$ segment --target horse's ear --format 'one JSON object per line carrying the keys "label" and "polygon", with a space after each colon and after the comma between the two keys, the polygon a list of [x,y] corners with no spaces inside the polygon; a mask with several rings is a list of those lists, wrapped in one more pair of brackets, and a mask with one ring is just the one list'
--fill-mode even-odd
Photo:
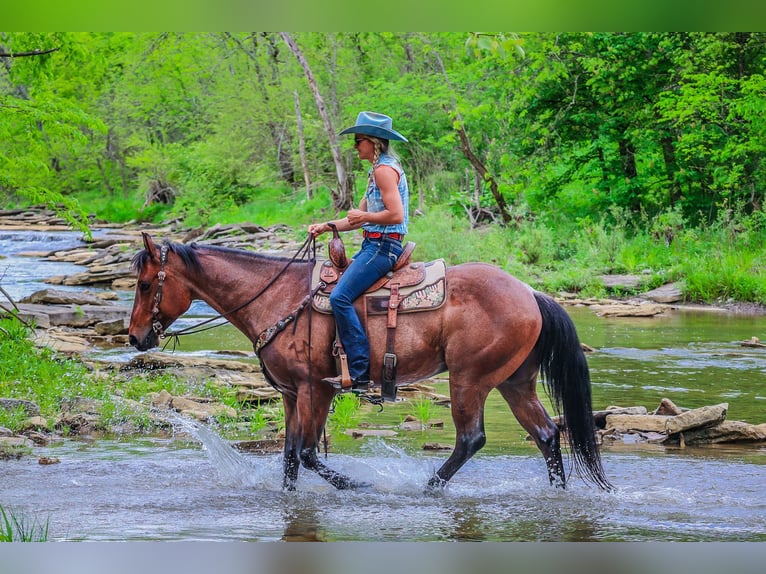
{"label": "horse's ear", "polygon": [[153,259],[158,259],[158,250],[156,245],[149,234],[145,232],[142,232],[142,237],[144,246],[147,252]]}

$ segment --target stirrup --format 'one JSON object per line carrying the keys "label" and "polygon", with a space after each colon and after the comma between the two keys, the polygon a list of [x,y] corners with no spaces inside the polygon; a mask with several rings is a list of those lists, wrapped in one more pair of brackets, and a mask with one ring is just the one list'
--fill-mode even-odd
{"label": "stirrup", "polygon": [[363,380],[357,379],[351,381],[351,385],[344,388],[342,382],[342,374],[334,377],[323,378],[321,382],[329,384],[341,392],[346,392],[363,393],[369,391],[373,385],[373,381],[362,379]]}

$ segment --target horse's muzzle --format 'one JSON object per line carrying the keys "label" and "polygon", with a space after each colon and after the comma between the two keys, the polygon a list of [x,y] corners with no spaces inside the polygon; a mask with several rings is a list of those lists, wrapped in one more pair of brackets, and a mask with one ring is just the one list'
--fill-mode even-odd
{"label": "horse's muzzle", "polygon": [[139,338],[132,334],[129,335],[129,344],[135,348],[140,351],[146,351],[158,345],[158,337],[153,331],[149,331],[145,337],[141,340],[137,339]]}

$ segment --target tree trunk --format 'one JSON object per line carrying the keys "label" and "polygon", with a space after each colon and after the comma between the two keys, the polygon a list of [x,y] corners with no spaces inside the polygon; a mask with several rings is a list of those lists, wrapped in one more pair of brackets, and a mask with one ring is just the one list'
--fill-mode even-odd
{"label": "tree trunk", "polygon": [[310,177],[308,166],[307,156],[301,111],[299,97],[297,90],[294,94],[296,120],[299,143],[299,151],[306,189],[306,194],[308,199],[312,199],[312,193]]}
{"label": "tree trunk", "polygon": [[[489,184],[490,191],[498,207],[503,221],[506,225],[510,223],[511,217],[506,203],[503,196],[499,191],[497,183],[495,179],[489,172],[484,164],[475,154],[471,148],[469,139],[464,127],[464,123],[455,103],[453,94],[453,104],[454,114],[457,120],[455,124],[461,143],[461,148],[465,156],[469,161],[480,178]],[[451,84],[442,60],[438,52],[434,51],[434,56],[450,90],[454,94]],[[444,104],[443,109],[449,114],[451,113],[448,107]]]}
{"label": "tree trunk", "polygon": [[[273,120],[269,119],[266,123],[276,150],[277,163],[282,179],[291,186],[295,186],[295,171],[292,161],[289,136],[284,126]],[[258,59],[258,38],[255,33],[251,34],[252,49],[245,45],[236,37],[232,34],[226,32],[225,37],[231,40],[252,60],[257,81],[264,101],[271,117],[278,117],[282,114],[275,111],[270,98],[266,80]],[[268,45],[269,56],[272,61],[277,59],[278,53],[274,39],[264,33],[263,35]],[[278,85],[278,77],[276,73],[276,66],[272,65],[271,85]]]}
{"label": "tree trunk", "polygon": [[678,169],[673,142],[670,135],[664,135],[660,141],[665,167],[666,175],[668,182],[670,193],[670,207],[673,207],[681,199],[681,191],[676,179],[676,174]]}
{"label": "tree trunk", "polygon": [[326,130],[335,166],[338,183],[338,188],[333,197],[334,206],[336,210],[347,210],[350,206],[351,194],[349,193],[348,182],[339,147],[338,139],[326,110],[324,102],[311,69],[302,52],[293,39],[287,32],[280,32],[281,36],[293,53],[303,69],[315,99],[316,104]]}
{"label": "tree trunk", "polygon": [[467,134],[461,121],[454,123],[461,142],[461,148],[465,156],[469,161],[473,167],[477,175],[485,182],[489,184],[490,191],[498,207],[504,224],[506,225],[510,223],[511,219],[507,204],[503,196],[499,191],[497,183],[495,179],[489,172],[484,164],[475,154],[471,148]]}

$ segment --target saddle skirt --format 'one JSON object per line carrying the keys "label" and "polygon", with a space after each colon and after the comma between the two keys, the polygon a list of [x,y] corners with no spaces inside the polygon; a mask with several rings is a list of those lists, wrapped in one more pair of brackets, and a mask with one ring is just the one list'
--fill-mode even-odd
{"label": "saddle skirt", "polygon": [[[402,313],[433,310],[442,306],[445,300],[446,282],[446,264],[442,258],[433,261],[412,263],[381,278],[364,293],[366,313],[370,315],[384,314],[388,313],[392,285],[398,285],[400,302],[397,312]],[[333,314],[328,297],[342,274],[329,260],[316,262],[312,275],[311,292],[316,291],[312,301],[313,309],[321,313]],[[324,283],[325,287],[320,288],[320,283]]]}

